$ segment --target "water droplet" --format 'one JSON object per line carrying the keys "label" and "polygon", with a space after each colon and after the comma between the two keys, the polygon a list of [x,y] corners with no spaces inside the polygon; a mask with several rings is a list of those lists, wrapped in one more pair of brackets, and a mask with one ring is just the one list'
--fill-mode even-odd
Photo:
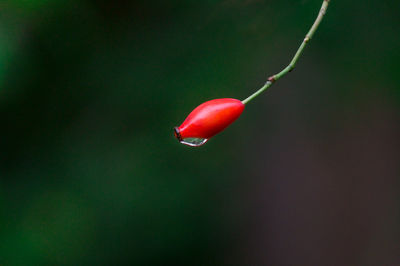
{"label": "water droplet", "polygon": [[186,138],[182,140],[180,143],[190,146],[196,147],[200,146],[204,144],[208,141],[208,139],[202,138]]}

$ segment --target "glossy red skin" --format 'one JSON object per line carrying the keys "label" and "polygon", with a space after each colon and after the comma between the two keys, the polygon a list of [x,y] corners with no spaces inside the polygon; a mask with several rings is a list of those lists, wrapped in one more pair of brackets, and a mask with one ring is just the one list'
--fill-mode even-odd
{"label": "glossy red skin", "polygon": [[176,135],[178,139],[193,138],[204,138],[208,139],[222,131],[239,117],[243,111],[245,105],[240,100],[229,98],[224,98],[220,99],[216,99],[205,102],[194,109],[177,129]]}

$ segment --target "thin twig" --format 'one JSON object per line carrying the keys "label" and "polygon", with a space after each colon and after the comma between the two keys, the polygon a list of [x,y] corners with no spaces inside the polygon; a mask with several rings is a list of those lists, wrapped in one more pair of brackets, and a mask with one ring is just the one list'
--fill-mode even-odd
{"label": "thin twig", "polygon": [[319,25],[323,18],[326,12],[330,0],[324,0],[322,6],[316,19],[314,23],[304,39],[293,58],[287,67],[280,72],[268,78],[268,80],[263,87],[262,87],[257,91],[241,102],[245,105],[267,89],[276,81],[294,69],[296,64],[304,49],[307,44],[312,38]]}

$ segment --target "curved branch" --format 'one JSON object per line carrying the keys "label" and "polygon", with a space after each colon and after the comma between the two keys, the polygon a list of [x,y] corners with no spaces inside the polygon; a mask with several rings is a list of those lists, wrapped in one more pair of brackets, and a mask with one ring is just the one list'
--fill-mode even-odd
{"label": "curved branch", "polygon": [[241,102],[245,105],[263,92],[267,89],[276,81],[294,69],[297,62],[307,44],[312,38],[314,34],[322,20],[326,12],[330,0],[324,0],[322,6],[316,19],[314,23],[301,44],[293,58],[287,67],[280,72],[268,78],[268,79],[264,86]]}

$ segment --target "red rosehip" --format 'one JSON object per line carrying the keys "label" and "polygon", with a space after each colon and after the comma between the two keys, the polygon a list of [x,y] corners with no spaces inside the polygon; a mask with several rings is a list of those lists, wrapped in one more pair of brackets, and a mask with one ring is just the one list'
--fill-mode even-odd
{"label": "red rosehip", "polygon": [[223,130],[238,118],[244,110],[244,105],[240,100],[228,98],[224,98],[222,99],[216,99],[208,101],[198,106],[190,113],[181,126],[174,128],[175,137],[182,143],[191,146],[199,146],[204,144],[212,137]]}

